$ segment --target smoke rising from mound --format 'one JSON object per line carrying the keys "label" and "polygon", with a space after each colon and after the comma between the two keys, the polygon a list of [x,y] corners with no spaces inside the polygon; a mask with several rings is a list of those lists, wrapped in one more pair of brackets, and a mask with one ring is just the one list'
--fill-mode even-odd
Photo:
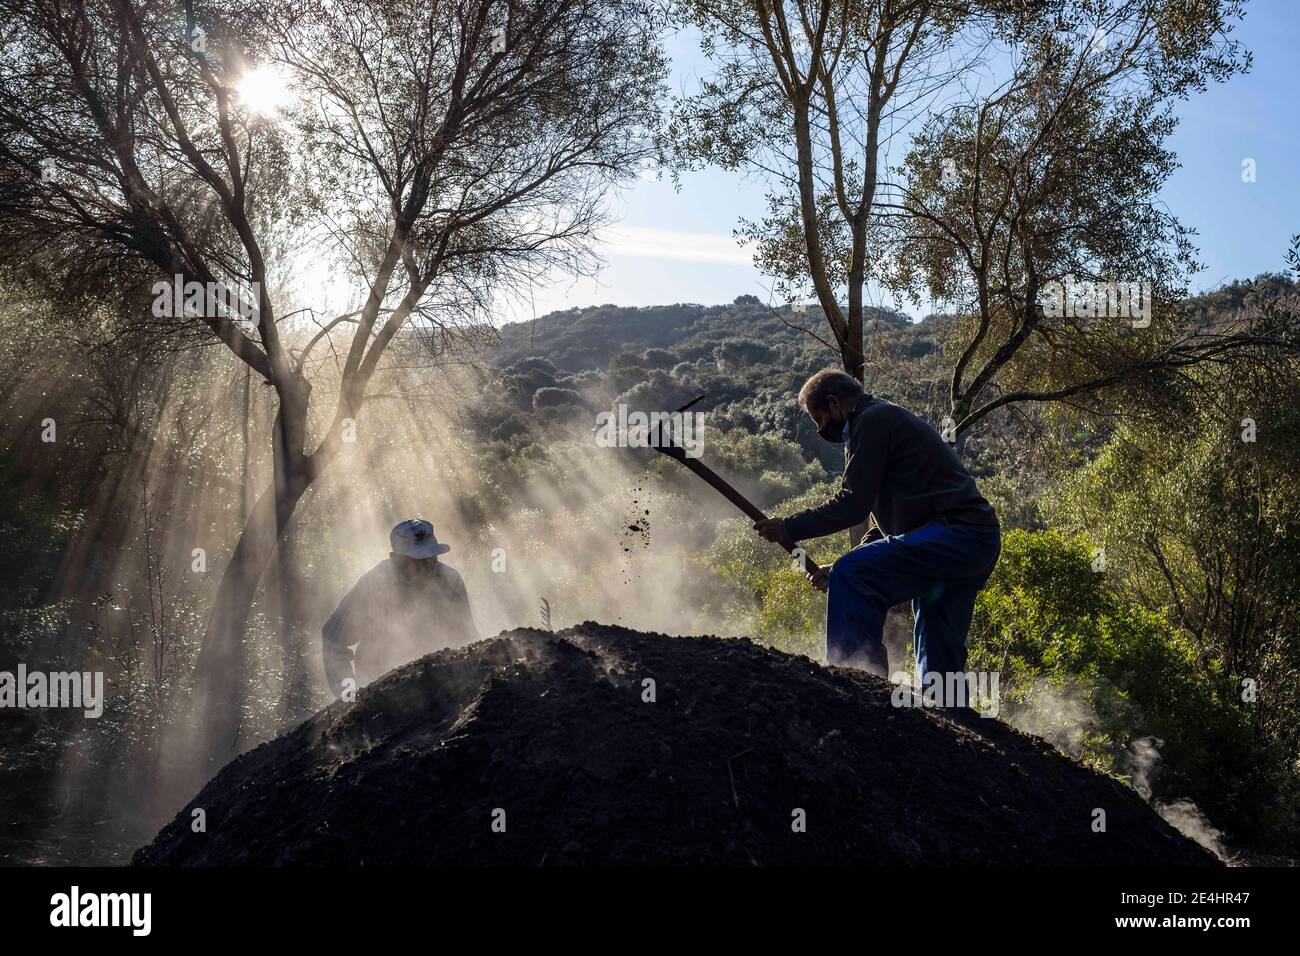
{"label": "smoke rising from mound", "polygon": [[[960,722],[922,709],[895,707],[888,682],[862,672],[825,667],[745,641],[653,635],[588,622],[557,634],[521,629],[461,650],[439,652],[392,672],[363,691],[355,704],[337,703],[279,739],[233,761],[134,860],[147,865],[515,865],[781,864],[1214,865],[1214,859],[1159,818],[1132,790],[995,721]],[[208,813],[209,832],[194,834],[190,812],[200,806]]]}

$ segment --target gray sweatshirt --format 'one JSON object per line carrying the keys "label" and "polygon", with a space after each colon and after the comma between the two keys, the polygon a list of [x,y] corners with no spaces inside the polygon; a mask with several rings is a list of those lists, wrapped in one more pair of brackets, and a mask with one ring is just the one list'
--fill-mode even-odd
{"label": "gray sweatshirt", "polygon": [[795,541],[832,534],[864,522],[870,514],[883,535],[902,534],[939,518],[979,525],[997,525],[996,513],[983,496],[955,453],[930,425],[903,407],[866,394],[849,414],[844,470],[839,491],[828,501],[786,519],[786,534]]}

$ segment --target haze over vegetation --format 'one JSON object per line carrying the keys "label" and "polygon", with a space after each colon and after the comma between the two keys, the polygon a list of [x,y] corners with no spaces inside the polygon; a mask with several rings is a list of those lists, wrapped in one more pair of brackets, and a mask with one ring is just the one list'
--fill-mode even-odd
{"label": "haze over vegetation", "polygon": [[[1245,277],[1190,299],[1195,237],[1155,196],[1178,162],[1167,146],[1177,101],[1250,66],[1230,32],[1244,5],[1223,0],[1002,3],[684,3],[664,11],[626,0],[336,2],[88,3],[65,15],[55,4],[0,1],[10,41],[0,56],[0,391],[6,410],[0,473],[0,669],[105,670],[109,691],[102,719],[55,710],[5,715],[0,791],[24,824],[0,851],[10,859],[122,860],[232,755],[296,725],[328,701],[319,665],[319,626],[359,575],[386,555],[388,528],[413,515],[431,520],[466,580],[481,635],[534,622],[544,599],[555,628],[591,619],[672,634],[748,635],[789,652],[820,656],[824,599],[722,499],[653,451],[599,446],[595,416],[614,407],[669,411],[702,394],[705,458],[771,514],[788,514],[833,492],[840,464],[794,403],[810,372],[839,365],[948,434],[1004,523],[1003,560],[977,608],[970,666],[1002,674],[1002,717],[1121,777],[1206,843],[1295,854],[1300,710],[1300,401],[1295,272]],[[609,195],[653,160],[669,175],[707,166],[758,177],[771,189],[768,215],[740,225],[781,304],[742,294],[729,304],[586,308],[501,327],[493,303],[558,273],[590,273]],[[661,36],[671,23],[699,29],[715,74],[680,98],[668,95]],[[1054,289],[1074,280],[1140,292],[1141,315],[1044,308]],[[918,323],[867,304],[870,284],[947,306]],[[174,279],[238,292],[216,309],[171,297]],[[253,69],[296,92],[271,104],[256,100]],[[906,617],[890,629],[895,664],[907,669]],[[894,134],[909,144],[901,163],[881,164],[881,142]],[[824,563],[849,547],[847,534],[810,544]],[[999,75],[993,90],[962,84],[977,63]]]}

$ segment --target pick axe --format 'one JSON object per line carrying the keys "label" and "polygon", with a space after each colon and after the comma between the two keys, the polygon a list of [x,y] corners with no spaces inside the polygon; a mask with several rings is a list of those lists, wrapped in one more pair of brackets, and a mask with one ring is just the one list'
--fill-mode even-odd
{"label": "pick axe", "polygon": [[[697,458],[690,458],[686,456],[684,447],[666,443],[661,425],[657,441],[652,442],[651,448],[679,462],[706,482],[751,519],[755,521],[766,520],[766,515],[735,488]],[[792,555],[799,549],[805,573],[815,574],[820,567],[793,542],[783,538],[777,543]],[[700,394],[672,414],[682,414],[706,397]]]}

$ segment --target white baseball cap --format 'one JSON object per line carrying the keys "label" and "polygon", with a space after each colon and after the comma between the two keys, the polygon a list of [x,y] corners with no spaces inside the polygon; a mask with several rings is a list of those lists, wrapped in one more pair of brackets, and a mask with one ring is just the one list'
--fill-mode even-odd
{"label": "white baseball cap", "polygon": [[393,553],[416,559],[422,559],[442,554],[450,551],[450,546],[437,540],[433,526],[427,521],[420,519],[411,519],[395,525],[390,534],[390,545]]}

